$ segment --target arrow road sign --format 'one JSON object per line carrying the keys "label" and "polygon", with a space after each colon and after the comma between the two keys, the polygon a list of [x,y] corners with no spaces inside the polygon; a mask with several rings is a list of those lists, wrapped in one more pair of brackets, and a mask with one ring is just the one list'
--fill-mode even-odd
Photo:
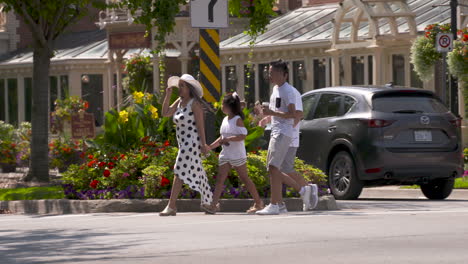
{"label": "arrow road sign", "polygon": [[192,27],[199,28],[228,28],[228,0],[191,0],[191,21]]}

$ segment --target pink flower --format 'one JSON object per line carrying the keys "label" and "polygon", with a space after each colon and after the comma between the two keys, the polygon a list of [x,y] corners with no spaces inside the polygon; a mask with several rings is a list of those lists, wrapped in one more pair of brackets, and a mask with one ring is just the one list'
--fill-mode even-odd
{"label": "pink flower", "polygon": [[125,178],[130,176],[130,174],[125,172],[126,173],[121,174],[123,175],[121,176]]}

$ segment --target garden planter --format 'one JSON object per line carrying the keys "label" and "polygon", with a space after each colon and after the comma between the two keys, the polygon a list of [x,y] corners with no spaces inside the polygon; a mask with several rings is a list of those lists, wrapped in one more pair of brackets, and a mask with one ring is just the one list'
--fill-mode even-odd
{"label": "garden planter", "polygon": [[16,164],[2,164],[1,166],[3,174],[4,173],[9,173],[16,172],[16,166],[17,168]]}

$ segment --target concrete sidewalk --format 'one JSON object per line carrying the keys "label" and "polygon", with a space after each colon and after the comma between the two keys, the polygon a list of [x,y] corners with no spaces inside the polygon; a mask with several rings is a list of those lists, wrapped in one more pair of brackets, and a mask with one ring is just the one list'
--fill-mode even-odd
{"label": "concrete sidewalk", "polygon": [[[103,200],[78,200],[58,199],[56,200],[34,200],[12,201],[0,201],[0,209],[8,210],[15,214],[75,214],[98,213],[135,212],[159,212],[163,210],[168,203],[168,199],[125,199]],[[253,203],[253,199],[222,199],[220,202],[222,212],[245,212]],[[178,212],[200,212],[200,199],[179,199],[177,203]],[[337,210],[338,208],[335,200],[333,196],[321,196],[316,210]],[[289,211],[302,211],[302,200],[297,198],[289,198],[284,200]],[[269,201],[265,199],[265,204]]]}
{"label": "concrete sidewalk", "polygon": [[[358,199],[427,199],[423,194],[420,189],[400,189],[400,186],[387,186],[383,187],[365,188]],[[454,189],[451,195],[446,199],[451,200],[468,200],[468,190],[462,189]]]}

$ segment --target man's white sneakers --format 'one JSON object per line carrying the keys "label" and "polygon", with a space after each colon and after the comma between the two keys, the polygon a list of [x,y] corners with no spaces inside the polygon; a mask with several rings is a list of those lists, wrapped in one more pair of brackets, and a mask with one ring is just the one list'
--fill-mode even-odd
{"label": "man's white sneakers", "polygon": [[311,188],[310,205],[309,210],[312,210],[316,208],[318,204],[319,200],[318,193],[318,188],[316,184],[311,184],[309,185]]}
{"label": "man's white sneakers", "polygon": [[280,208],[278,204],[271,204],[271,203],[268,205],[263,209],[256,212],[257,215],[279,215],[280,213]]}
{"label": "man's white sneakers", "polygon": [[304,191],[301,197],[303,201],[303,211],[308,211],[311,205],[310,202],[311,202],[312,192],[312,187],[311,185],[307,185],[305,186],[304,187]]}

